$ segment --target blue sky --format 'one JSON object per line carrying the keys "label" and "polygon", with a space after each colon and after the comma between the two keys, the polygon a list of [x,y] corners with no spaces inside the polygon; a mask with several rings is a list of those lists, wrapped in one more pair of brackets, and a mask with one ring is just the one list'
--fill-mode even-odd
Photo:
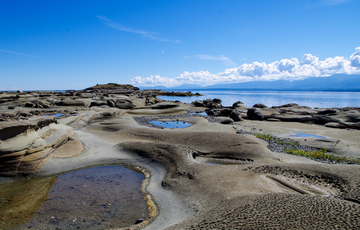
{"label": "blue sky", "polygon": [[312,77],[324,77],[337,73],[360,74],[360,29],[360,0],[290,0],[267,0],[241,1],[220,0],[144,1],[137,0],[97,1],[27,1],[5,1],[0,2],[0,90],[31,90],[82,89],[93,85],[112,82],[123,84],[128,83],[140,86],[163,85],[171,87],[186,84],[209,85],[219,83],[285,79],[290,80]]}

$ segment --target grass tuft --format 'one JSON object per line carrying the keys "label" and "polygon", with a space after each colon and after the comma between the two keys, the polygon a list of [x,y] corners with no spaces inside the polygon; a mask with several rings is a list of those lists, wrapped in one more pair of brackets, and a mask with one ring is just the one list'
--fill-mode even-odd
{"label": "grass tuft", "polygon": [[293,149],[285,149],[285,152],[289,154],[293,154],[295,155],[307,157],[316,159],[325,160],[326,160],[339,163],[356,164],[360,164],[360,159],[355,159],[328,154],[326,149],[322,149],[318,151],[308,151]]}
{"label": "grass tuft", "polygon": [[287,145],[298,146],[300,145],[299,142],[292,140],[284,140],[282,139],[269,134],[252,134],[255,136],[260,139],[263,139],[269,141],[271,140],[280,145]]}
{"label": "grass tuft", "polygon": [[311,151],[305,150],[296,149],[300,147],[300,143],[296,141],[290,139],[288,140],[281,139],[272,135],[268,134],[252,134],[255,136],[260,139],[263,139],[269,142],[272,141],[280,145],[285,145],[284,151],[289,154],[291,154],[310,158],[320,160],[324,160],[330,162],[338,163],[355,164],[360,164],[360,159],[355,159],[344,157],[334,155],[327,153],[327,149],[315,150]]}

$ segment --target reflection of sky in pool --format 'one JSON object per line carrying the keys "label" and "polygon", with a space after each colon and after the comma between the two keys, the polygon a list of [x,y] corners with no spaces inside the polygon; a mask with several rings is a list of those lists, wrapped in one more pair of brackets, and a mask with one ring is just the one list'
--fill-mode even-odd
{"label": "reflection of sky in pool", "polygon": [[290,136],[295,137],[306,137],[321,138],[327,138],[323,136],[314,135],[305,133],[296,132],[295,131],[293,135]]}
{"label": "reflection of sky in pool", "polygon": [[192,124],[182,121],[151,121],[148,123],[154,124],[154,125],[166,128],[185,128],[191,126]]}
{"label": "reflection of sky in pool", "polygon": [[63,115],[66,115],[64,114],[59,113],[55,114],[44,114],[44,116],[52,116],[59,117]]}
{"label": "reflection of sky in pool", "polygon": [[[84,169],[63,174],[58,176],[38,178],[0,185],[0,215],[2,219],[0,222],[0,229],[8,229],[12,228],[25,229],[103,229],[126,227],[132,225],[139,219],[146,219],[148,215],[147,205],[139,188],[141,183],[144,178],[144,175],[121,166],[102,166]],[[1,215],[5,213],[11,213],[11,215]]]}
{"label": "reflection of sky in pool", "polygon": [[207,116],[207,114],[204,110],[203,112],[190,112],[189,114],[201,115],[206,116]]}
{"label": "reflection of sky in pool", "polygon": [[232,159],[219,158],[203,157],[196,157],[195,160],[199,162],[204,163],[216,165],[234,165],[245,164],[249,164],[253,163],[253,161],[249,159],[238,160]]}

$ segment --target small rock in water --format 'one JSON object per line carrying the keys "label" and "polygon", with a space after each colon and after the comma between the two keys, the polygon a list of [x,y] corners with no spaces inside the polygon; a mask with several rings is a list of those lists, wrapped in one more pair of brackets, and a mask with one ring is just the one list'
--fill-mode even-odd
{"label": "small rock in water", "polygon": [[141,218],[140,218],[134,222],[136,223],[134,224],[138,224],[143,222],[144,220]]}

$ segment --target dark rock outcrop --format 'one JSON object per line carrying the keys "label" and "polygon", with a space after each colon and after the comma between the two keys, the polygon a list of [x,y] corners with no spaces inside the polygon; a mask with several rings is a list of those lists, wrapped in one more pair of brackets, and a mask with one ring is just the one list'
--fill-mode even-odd
{"label": "dark rock outcrop", "polygon": [[234,120],[230,118],[228,118],[223,120],[219,123],[224,124],[233,124],[234,122]]}
{"label": "dark rock outcrop", "polygon": [[106,105],[104,106],[108,105],[108,103],[104,101],[93,101],[90,103],[90,107],[97,106],[103,106]]}
{"label": "dark rock outcrop", "polygon": [[117,99],[115,103],[115,107],[116,107],[120,109],[132,109],[136,107],[136,105],[131,101],[127,99]]}
{"label": "dark rock outcrop", "polygon": [[192,102],[192,105],[196,107],[200,107],[215,108],[222,108],[222,103],[221,105],[222,101],[220,99],[216,98],[214,99],[210,99],[202,100],[204,101],[199,100]]}
{"label": "dark rock outcrop", "polygon": [[232,111],[229,116],[233,121],[240,121],[245,120],[242,118],[242,114],[238,111],[236,110],[232,110]]}
{"label": "dark rock outcrop", "polygon": [[47,104],[43,102],[38,100],[33,100],[35,101],[27,102],[25,103],[24,107],[31,108],[47,108],[51,107]]}
{"label": "dark rock outcrop", "polygon": [[251,108],[247,110],[247,117],[252,120],[262,120],[260,121],[264,120],[264,116],[261,112],[256,109],[258,108]]}
{"label": "dark rock outcrop", "polygon": [[86,105],[84,101],[74,100],[63,100],[56,103],[57,106],[76,106],[85,107]]}
{"label": "dark rock outcrop", "polygon": [[253,108],[269,108],[267,106],[261,103],[258,103],[254,105],[253,104]]}

